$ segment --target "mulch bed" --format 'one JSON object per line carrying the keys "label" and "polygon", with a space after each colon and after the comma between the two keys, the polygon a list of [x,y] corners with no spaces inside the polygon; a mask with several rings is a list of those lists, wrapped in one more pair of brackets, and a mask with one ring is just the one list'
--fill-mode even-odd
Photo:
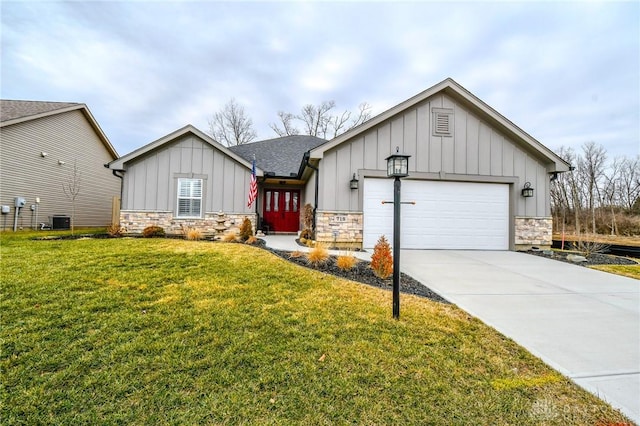
{"label": "mulch bed", "polygon": [[[291,257],[291,252],[278,250],[268,249],[275,254],[284,259],[304,267],[333,275],[342,278],[390,291],[392,290],[392,278],[384,280],[376,276],[370,266],[370,262],[362,260],[358,261],[354,268],[348,271],[344,271],[336,266],[336,256],[330,256],[326,262],[315,267],[309,265],[304,256],[298,257]],[[400,292],[424,297],[437,302],[449,304],[450,302],[431,290],[427,286],[407,275],[401,272],[400,279]]]}
{"label": "mulch bed", "polygon": [[638,264],[638,262],[627,258],[606,254],[596,253],[586,256],[587,261],[577,263],[567,259],[567,256],[571,254],[578,255],[582,255],[577,252],[569,252],[547,251],[535,250],[537,251],[527,251],[526,253],[555,260],[561,261],[582,266],[607,265],[633,265]]}

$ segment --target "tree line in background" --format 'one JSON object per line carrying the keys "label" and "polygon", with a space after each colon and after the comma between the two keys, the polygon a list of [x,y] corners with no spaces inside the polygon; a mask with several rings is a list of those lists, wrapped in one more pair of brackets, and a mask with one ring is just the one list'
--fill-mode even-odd
{"label": "tree line in background", "polygon": [[[332,101],[324,101],[317,105],[308,104],[302,107],[298,114],[282,111],[277,112],[278,121],[269,124],[270,128],[280,137],[295,135],[308,135],[326,139],[331,139],[367,121],[371,116],[371,106],[365,102],[361,103],[355,111],[344,110],[343,112],[336,112],[336,102]],[[232,99],[209,119],[209,134],[217,141],[227,146],[246,144],[256,139],[257,135],[253,127],[253,121],[247,115],[243,106],[239,105],[235,99]]]}
{"label": "tree line in background", "polygon": [[556,153],[573,167],[573,171],[559,174],[551,184],[551,205],[555,232],[595,233],[613,235],[640,235],[640,158],[617,157],[609,162],[605,147],[594,142],[583,143],[580,152],[566,147],[561,147]]}

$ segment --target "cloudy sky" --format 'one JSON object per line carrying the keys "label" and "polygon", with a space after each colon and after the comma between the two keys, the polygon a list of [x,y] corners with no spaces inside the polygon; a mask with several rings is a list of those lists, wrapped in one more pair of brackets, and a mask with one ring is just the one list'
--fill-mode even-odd
{"label": "cloudy sky", "polygon": [[638,2],[354,2],[148,2],[126,1],[88,2],[17,2],[1,1],[1,97],[7,99],[62,101],[86,103],[121,156],[189,123],[207,132],[209,117],[234,97],[247,111],[261,140],[276,137],[268,125],[277,120],[277,111],[298,112],[303,105],[333,99],[340,109],[353,109],[366,100],[376,115],[450,76],[551,149],[567,146],[578,148],[585,142],[594,141],[605,146],[610,157],[640,155],[640,8]]}

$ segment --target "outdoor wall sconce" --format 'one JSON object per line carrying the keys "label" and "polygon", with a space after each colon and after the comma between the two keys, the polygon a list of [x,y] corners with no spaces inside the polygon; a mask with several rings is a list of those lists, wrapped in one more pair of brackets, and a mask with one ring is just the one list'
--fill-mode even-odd
{"label": "outdoor wall sconce", "polygon": [[43,150],[40,154],[41,157],[44,158],[48,156],[49,155],[45,152]]}
{"label": "outdoor wall sconce", "polygon": [[58,160],[58,164],[60,165],[64,165],[66,163],[62,160]]}
{"label": "outdoor wall sconce", "polygon": [[358,189],[358,178],[357,180],[356,175],[354,172],[353,177],[350,181],[350,189],[355,190],[353,189]]}
{"label": "outdoor wall sconce", "polygon": [[522,196],[526,198],[531,197],[533,197],[534,191],[534,190],[535,189],[531,188],[531,184],[530,182],[526,182],[524,185],[524,187],[521,192]]}

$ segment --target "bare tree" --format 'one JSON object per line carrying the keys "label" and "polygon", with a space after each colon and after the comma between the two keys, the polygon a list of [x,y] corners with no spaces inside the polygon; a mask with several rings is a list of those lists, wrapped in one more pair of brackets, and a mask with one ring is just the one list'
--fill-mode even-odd
{"label": "bare tree", "polygon": [[63,191],[65,195],[71,202],[72,207],[71,220],[71,230],[72,236],[74,233],[75,222],[76,204],[76,200],[81,190],[81,173],[78,168],[76,159],[74,161],[73,168],[70,172],[68,177],[65,183],[63,183]]}
{"label": "bare tree", "polygon": [[583,145],[583,160],[582,164],[587,186],[586,194],[587,198],[589,211],[591,215],[592,231],[595,235],[596,231],[596,222],[595,215],[596,201],[600,199],[600,182],[604,174],[606,155],[606,151],[602,145],[598,145],[594,142],[588,142]]}
{"label": "bare tree", "polygon": [[634,207],[640,199],[640,156],[633,159],[624,158],[620,167],[620,171],[618,189],[619,203],[623,208],[629,212],[633,211]]}
{"label": "bare tree", "polygon": [[278,114],[282,128],[276,123],[272,123],[268,125],[272,128],[277,135],[281,137],[294,135],[298,135],[299,131],[292,122],[297,118],[293,114],[284,112],[285,111],[279,111]]}
{"label": "bare tree", "polygon": [[303,107],[298,115],[281,111],[278,114],[280,121],[279,123],[271,123],[270,127],[280,136],[299,134],[299,130],[293,123],[297,122],[302,126],[304,134],[323,138],[334,138],[343,133],[359,125],[368,120],[371,116],[371,107],[368,103],[364,102],[360,104],[356,113],[346,110],[339,114],[332,114],[336,106],[335,101],[324,101],[317,105],[308,104]]}
{"label": "bare tree", "polygon": [[253,140],[258,136],[253,129],[253,123],[251,118],[247,117],[243,106],[239,105],[233,97],[220,111],[215,113],[209,120],[210,134],[215,140],[228,146],[247,144]]}

